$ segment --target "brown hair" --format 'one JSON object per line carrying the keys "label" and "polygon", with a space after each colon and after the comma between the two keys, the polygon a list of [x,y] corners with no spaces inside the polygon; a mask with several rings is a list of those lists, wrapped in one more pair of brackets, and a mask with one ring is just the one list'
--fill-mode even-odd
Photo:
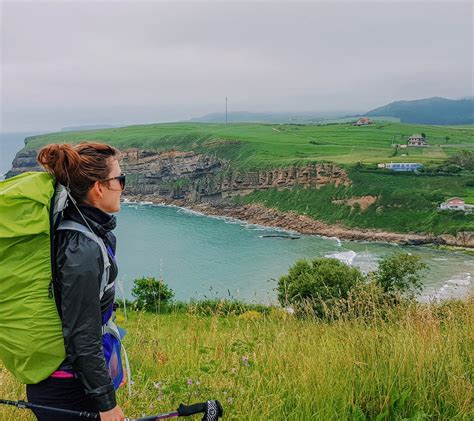
{"label": "brown hair", "polygon": [[119,152],[118,150],[106,144],[95,142],[83,142],[76,145],[62,144],[50,144],[44,147],[39,151],[37,159],[40,164],[50,173],[55,177],[58,182],[70,189],[70,193],[77,201],[82,202],[86,197],[88,191],[96,181],[104,180],[108,178],[110,171],[109,162],[109,158],[113,157],[118,158]]}

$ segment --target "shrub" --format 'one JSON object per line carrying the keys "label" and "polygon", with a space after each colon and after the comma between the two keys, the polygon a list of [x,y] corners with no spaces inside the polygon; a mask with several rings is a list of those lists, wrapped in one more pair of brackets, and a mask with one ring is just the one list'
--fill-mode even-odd
{"label": "shrub", "polygon": [[299,314],[311,311],[316,317],[324,317],[339,299],[344,299],[348,297],[348,293],[353,287],[365,278],[357,268],[352,268],[348,266],[336,259],[330,258],[321,258],[310,261],[302,259],[297,261],[290,269],[288,274],[281,277],[278,283],[278,299],[281,305],[285,306],[292,305]]}
{"label": "shrub", "polygon": [[134,280],[134,286],[132,290],[132,294],[136,299],[134,305],[137,310],[143,310],[153,312],[159,312],[162,307],[167,307],[174,294],[174,293],[165,283],[162,279],[156,279],[153,277],[143,277],[138,279]]}
{"label": "shrub", "polygon": [[380,261],[378,270],[373,275],[375,280],[383,289],[385,293],[392,295],[400,294],[410,298],[421,291],[422,287],[422,280],[424,276],[423,272],[428,266],[422,262],[420,256],[403,253],[399,253],[392,256],[387,256]]}

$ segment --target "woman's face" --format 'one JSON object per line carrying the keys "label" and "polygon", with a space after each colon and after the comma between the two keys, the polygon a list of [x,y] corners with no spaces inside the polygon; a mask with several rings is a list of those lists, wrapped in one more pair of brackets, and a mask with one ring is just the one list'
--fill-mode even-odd
{"label": "woman's face", "polygon": [[108,181],[103,182],[97,181],[89,191],[87,197],[87,202],[93,206],[107,213],[112,213],[120,211],[120,199],[122,192],[122,187],[119,180],[113,178],[121,175],[121,169],[118,160],[112,157],[109,161],[109,165],[110,171],[107,177]]}
{"label": "woman's face", "polygon": [[118,212],[120,209],[120,199],[122,192],[122,187],[119,180],[113,178],[121,175],[121,168],[117,159],[114,158],[110,160],[110,172],[107,178],[112,179],[102,184],[103,188],[103,195],[100,201],[100,206],[98,206],[100,209],[108,213]]}

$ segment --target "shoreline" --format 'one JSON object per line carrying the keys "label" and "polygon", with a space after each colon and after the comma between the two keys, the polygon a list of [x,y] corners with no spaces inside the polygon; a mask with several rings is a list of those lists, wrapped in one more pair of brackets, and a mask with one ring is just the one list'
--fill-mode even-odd
{"label": "shoreline", "polygon": [[308,235],[317,235],[325,237],[335,237],[342,240],[379,242],[386,243],[394,243],[404,245],[435,245],[459,247],[464,248],[470,251],[474,248],[474,233],[467,240],[450,235],[443,235],[437,236],[425,234],[417,234],[397,233],[371,229],[352,229],[336,224],[328,224],[294,212],[283,212],[275,209],[267,208],[259,204],[237,205],[218,203],[199,203],[178,199],[168,199],[151,195],[127,195],[123,198],[125,202],[142,202],[159,205],[176,206],[208,216],[226,217],[253,224],[271,228],[279,229],[293,233]]}

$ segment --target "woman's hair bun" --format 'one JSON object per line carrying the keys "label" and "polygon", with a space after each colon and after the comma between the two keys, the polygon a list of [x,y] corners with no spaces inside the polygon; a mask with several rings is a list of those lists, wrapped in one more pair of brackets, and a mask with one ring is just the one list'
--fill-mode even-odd
{"label": "woman's hair bun", "polygon": [[110,158],[118,159],[119,155],[119,151],[110,145],[98,142],[82,142],[73,146],[65,143],[45,145],[39,152],[37,159],[39,163],[50,173],[54,176],[59,183],[69,188],[71,194],[77,201],[81,202],[85,200],[88,192],[96,181],[102,181],[108,179],[111,170],[110,163]]}
{"label": "woman's hair bun", "polygon": [[65,143],[63,144],[50,144],[42,148],[39,153],[37,158],[38,162],[62,184],[68,186],[71,178],[75,173],[78,170],[81,159],[79,153],[70,145]]}

